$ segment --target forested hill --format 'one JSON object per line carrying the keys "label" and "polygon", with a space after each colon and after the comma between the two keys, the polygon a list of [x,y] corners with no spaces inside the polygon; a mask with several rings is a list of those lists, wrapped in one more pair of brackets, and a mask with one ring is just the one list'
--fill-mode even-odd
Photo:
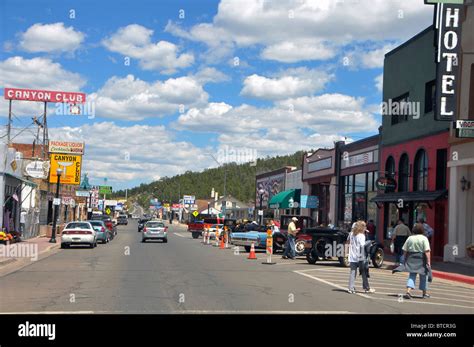
{"label": "forested hill", "polygon": [[[149,198],[157,198],[161,201],[168,201],[177,202],[179,191],[183,195],[195,195],[197,199],[204,199],[209,198],[212,188],[218,191],[219,195],[223,195],[224,170],[224,166],[216,168],[208,169],[201,172],[196,172],[188,171],[182,174],[171,177],[165,177],[157,181],[147,184],[142,184],[139,186],[128,190],[128,195],[131,200],[137,201],[143,206],[148,206]],[[281,168],[285,166],[292,166],[301,167],[303,152],[299,151],[291,155],[271,157],[260,159],[253,166],[249,163],[243,164],[230,163],[225,165],[227,172],[227,194],[231,195],[244,202],[249,202],[254,200],[255,196],[255,176],[258,174]],[[114,197],[125,197],[125,191],[118,191],[113,194]]]}

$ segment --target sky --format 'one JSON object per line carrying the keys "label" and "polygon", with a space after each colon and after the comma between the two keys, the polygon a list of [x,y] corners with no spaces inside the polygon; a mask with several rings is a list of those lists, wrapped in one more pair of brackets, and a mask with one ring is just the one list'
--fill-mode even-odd
{"label": "sky", "polygon": [[[292,0],[153,1],[149,0],[123,1],[20,1],[0,0],[0,88],[10,87],[87,93],[87,102],[81,115],[69,115],[61,105],[48,104],[49,139],[86,142],[82,172],[88,174],[90,184],[103,184],[105,178],[116,189],[129,188],[190,170],[198,171],[227,162],[248,162],[263,157],[333,146],[334,141],[352,142],[377,133],[381,120],[383,55],[433,23],[433,8],[422,0]],[[38,130],[31,120],[33,116],[41,117],[43,104],[35,102],[13,101],[13,142],[32,143]],[[0,141],[5,141],[8,101],[0,98]]]}

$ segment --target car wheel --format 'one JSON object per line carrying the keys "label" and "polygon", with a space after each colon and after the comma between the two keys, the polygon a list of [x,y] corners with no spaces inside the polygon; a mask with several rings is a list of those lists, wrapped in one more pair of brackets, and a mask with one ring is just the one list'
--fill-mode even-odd
{"label": "car wheel", "polygon": [[68,248],[68,245],[64,243],[61,243],[61,249],[65,249]]}
{"label": "car wheel", "polygon": [[163,243],[167,243],[168,241],[167,237],[166,239],[163,239]]}
{"label": "car wheel", "polygon": [[146,239],[144,237],[141,242],[144,243],[146,242]]}
{"label": "car wheel", "polygon": [[349,267],[350,265],[348,253],[346,256],[342,257],[338,257],[339,262],[342,267]]}
{"label": "car wheel", "polygon": [[318,257],[315,255],[313,250],[310,250],[306,255],[306,259],[309,264],[316,264]]}
{"label": "car wheel", "polygon": [[192,233],[192,235],[193,239],[197,239],[199,237],[199,233]]}
{"label": "car wheel", "polygon": [[251,246],[244,246],[246,252],[250,252],[251,250]]}
{"label": "car wheel", "polygon": [[304,254],[305,250],[305,246],[306,242],[304,240],[300,240],[295,243],[295,250],[297,255],[300,256]]}
{"label": "car wheel", "polygon": [[89,246],[89,248],[93,249],[94,247],[94,243],[91,243]]}
{"label": "car wheel", "polygon": [[373,258],[372,257],[372,262],[375,268],[379,268],[382,267],[384,260],[384,252],[382,248],[378,248]]}

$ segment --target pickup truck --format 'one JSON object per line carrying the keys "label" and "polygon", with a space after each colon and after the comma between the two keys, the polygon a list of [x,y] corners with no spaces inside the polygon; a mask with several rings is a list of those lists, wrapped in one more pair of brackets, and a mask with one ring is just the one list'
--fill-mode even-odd
{"label": "pickup truck", "polygon": [[198,236],[201,236],[204,230],[204,221],[195,221],[188,223],[188,232],[191,232],[192,234],[193,239],[196,239],[200,237]]}

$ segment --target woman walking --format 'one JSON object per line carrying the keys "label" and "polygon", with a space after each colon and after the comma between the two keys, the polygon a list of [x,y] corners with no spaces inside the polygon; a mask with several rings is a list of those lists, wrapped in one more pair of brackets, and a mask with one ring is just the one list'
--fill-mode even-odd
{"label": "woman walking", "polygon": [[430,298],[428,291],[428,280],[430,283],[432,279],[431,268],[430,246],[428,238],[424,234],[424,228],[422,224],[416,223],[412,230],[413,235],[408,238],[402,248],[405,256],[405,263],[400,266],[392,272],[404,271],[409,272],[406,288],[406,292],[404,296],[405,299],[413,299],[411,292],[415,287],[417,273],[419,276],[419,288],[422,292],[423,298]]}
{"label": "woman walking", "polygon": [[365,253],[365,244],[366,240],[365,236],[366,228],[366,223],[362,221],[357,221],[354,226],[348,237],[349,244],[349,252],[350,272],[348,293],[353,294],[355,293],[355,280],[358,268],[359,269],[362,277],[363,288],[366,293],[372,293],[376,291],[370,288],[367,269],[368,265],[368,261]]}

